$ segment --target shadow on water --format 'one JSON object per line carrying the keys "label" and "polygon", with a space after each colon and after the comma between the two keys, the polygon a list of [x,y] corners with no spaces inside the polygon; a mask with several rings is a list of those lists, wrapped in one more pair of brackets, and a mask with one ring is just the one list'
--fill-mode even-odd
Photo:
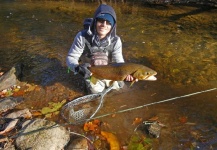
{"label": "shadow on water", "polygon": [[176,20],[178,20],[184,17],[198,14],[205,12],[208,12],[214,8],[208,7],[200,7],[196,9],[186,13],[174,15],[168,18],[175,21]]}
{"label": "shadow on water", "polygon": [[72,72],[68,72],[68,68],[67,67],[62,65],[62,64],[59,59],[54,58],[50,58],[40,55],[36,54],[35,56],[28,59],[30,60],[26,59],[19,62],[24,64],[23,74],[23,78],[20,80],[23,82],[27,82],[31,84],[32,83],[43,86],[43,87],[50,86],[54,85],[56,83],[60,83],[69,88],[71,88],[77,91],[80,91],[85,89],[83,88],[77,84],[76,86],[76,82],[79,83],[79,82],[82,78],[78,76],[73,75],[73,73]]}
{"label": "shadow on water", "polygon": [[[73,76],[72,73],[67,73],[67,68],[65,62],[66,55],[71,43],[64,50],[64,54],[61,53],[63,47],[60,47],[60,45],[67,45],[63,42],[72,42],[71,34],[64,34],[69,31],[73,34],[77,32],[77,30],[72,28],[74,27],[71,17],[76,21],[76,17],[72,17],[74,16],[73,10],[63,13],[65,18],[61,19],[62,15],[60,12],[60,17],[54,17],[53,13],[59,13],[60,5],[53,8],[52,7],[47,9],[35,3],[36,7],[24,7],[29,4],[23,3],[16,8],[13,3],[13,1],[9,2],[7,1],[6,5],[13,5],[7,10],[2,10],[1,19],[4,21],[0,24],[4,24],[8,23],[8,26],[1,26],[1,31],[3,36],[1,40],[1,46],[0,53],[1,65],[3,70],[9,70],[11,66],[17,63],[23,63],[24,67],[22,81],[24,82],[33,83],[42,86],[50,86],[54,84],[59,82],[65,86],[73,89],[77,91],[83,91],[85,88],[77,84],[81,79],[81,78],[77,76]],[[49,27],[56,29],[55,33],[49,31]],[[68,36],[67,41],[62,37]],[[68,19],[68,22],[62,22],[67,19]]]}
{"label": "shadow on water", "polygon": [[[76,13],[77,11],[72,8],[74,6],[67,6],[67,10],[60,10],[65,8],[59,2],[54,6],[44,3],[30,2],[30,3],[22,2],[15,4],[17,2],[8,2],[3,4],[5,7],[1,11],[0,17],[2,21],[1,20],[0,30],[2,37],[0,40],[0,53],[1,67],[3,71],[9,70],[14,64],[21,63],[24,65],[23,71],[22,84],[27,84],[33,87],[37,87],[34,91],[24,93],[25,103],[19,105],[19,108],[30,108],[37,111],[48,105],[49,102],[59,102],[65,100],[69,101],[84,94],[86,89],[82,78],[78,75],[74,76],[72,72],[67,73],[66,60],[65,61],[69,49],[75,35],[81,27],[80,24],[76,23],[79,19],[82,24],[82,18],[77,19]],[[57,116],[54,120],[60,120]],[[22,88],[27,88],[30,86],[25,86]],[[47,5],[47,7],[43,6]]]}

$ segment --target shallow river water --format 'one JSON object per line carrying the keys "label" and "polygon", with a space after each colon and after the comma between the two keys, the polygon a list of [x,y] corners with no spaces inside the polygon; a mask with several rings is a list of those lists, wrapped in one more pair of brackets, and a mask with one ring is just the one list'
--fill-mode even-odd
{"label": "shallow river water", "polygon": [[[157,76],[158,80],[153,82],[147,81],[140,81],[136,83],[130,88],[127,82],[127,87],[123,90],[109,94],[105,97],[105,101],[103,107],[99,112],[97,116],[114,112],[125,109],[133,108],[156,102],[173,98],[171,101],[159,103],[125,112],[97,118],[109,124],[108,131],[115,133],[122,146],[128,145],[136,127],[133,122],[137,118],[144,120],[155,117],[164,125],[159,138],[151,138],[152,142],[151,147],[154,149],[217,149],[217,46],[217,9],[205,7],[194,7],[177,5],[155,6],[147,6],[140,3],[110,3],[114,8],[117,14],[117,34],[121,37],[123,44],[123,54],[126,62],[131,62],[143,64],[157,71]],[[99,3],[58,2],[46,1],[33,2],[17,1],[1,1],[0,18],[0,67],[1,71],[5,71],[11,68],[15,63],[22,62],[24,67],[22,82],[38,87],[24,94],[25,102],[18,106],[19,109],[28,108],[32,110],[39,110],[48,105],[48,102],[60,102],[65,99],[69,101],[86,94],[84,86],[80,77],[67,72],[65,60],[69,49],[77,32],[82,29],[82,23],[84,18],[91,17]],[[49,119],[63,124],[64,122],[59,114]]]}

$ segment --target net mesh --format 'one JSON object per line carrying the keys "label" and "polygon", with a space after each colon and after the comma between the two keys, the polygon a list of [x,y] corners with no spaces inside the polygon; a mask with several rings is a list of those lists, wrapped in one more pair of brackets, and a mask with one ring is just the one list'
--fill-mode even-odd
{"label": "net mesh", "polygon": [[67,121],[72,124],[79,124],[84,122],[92,118],[98,111],[102,106],[104,96],[105,96],[106,92],[107,94],[112,88],[113,87],[109,87],[109,88],[102,92],[97,94],[92,94],[81,97],[74,100],[68,103],[62,107],[61,114],[63,118]]}
{"label": "net mesh", "polygon": [[70,123],[75,124],[81,123],[81,122],[85,121],[85,120],[90,118],[90,117],[96,110],[99,105],[100,101],[100,94],[92,94],[90,95],[84,96],[76,99],[66,104],[62,109],[61,114],[64,119]]}

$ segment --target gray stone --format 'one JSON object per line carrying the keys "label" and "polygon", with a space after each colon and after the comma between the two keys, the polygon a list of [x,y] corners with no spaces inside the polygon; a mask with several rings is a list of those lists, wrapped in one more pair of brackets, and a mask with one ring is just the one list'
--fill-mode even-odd
{"label": "gray stone", "polygon": [[[41,119],[38,119],[34,120],[29,121],[31,122],[26,123],[25,127],[23,127],[24,131],[22,136],[19,136],[16,140],[16,145],[19,149],[24,150],[28,149],[37,150],[62,150],[66,146],[70,139],[70,134],[63,126],[55,125],[57,123],[50,121]],[[54,127],[50,128],[51,126],[55,126]]]}
{"label": "gray stone", "polygon": [[82,138],[77,138],[72,141],[68,146],[66,149],[67,150],[88,150],[88,146],[87,139],[80,137]]}

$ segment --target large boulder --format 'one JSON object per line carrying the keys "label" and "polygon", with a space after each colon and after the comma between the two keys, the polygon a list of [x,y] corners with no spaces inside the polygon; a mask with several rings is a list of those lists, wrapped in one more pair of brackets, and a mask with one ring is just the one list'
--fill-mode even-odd
{"label": "large boulder", "polygon": [[24,150],[28,149],[41,150],[59,150],[64,149],[65,145],[66,146],[70,139],[70,134],[63,126],[55,125],[57,123],[50,121],[41,119],[37,119],[35,120],[31,120],[30,122],[26,123],[24,127],[23,128],[24,131],[21,134],[16,140],[16,145],[19,149]]}

